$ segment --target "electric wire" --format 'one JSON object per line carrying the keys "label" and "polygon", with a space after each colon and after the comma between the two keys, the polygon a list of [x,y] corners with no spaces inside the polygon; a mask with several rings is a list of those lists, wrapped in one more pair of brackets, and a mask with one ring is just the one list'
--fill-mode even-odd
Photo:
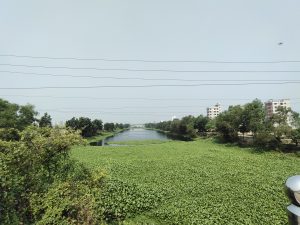
{"label": "electric wire", "polygon": [[25,55],[7,54],[0,54],[0,57],[7,57],[22,58],[37,59],[58,60],[67,60],[88,61],[97,61],[118,62],[133,62],[154,63],[203,63],[224,64],[269,64],[290,63],[299,63],[300,61],[300,60],[281,60],[259,61],[238,61],[206,60],[157,60],[135,59],[124,59],[102,58],[91,58],[69,57],[61,57],[39,56]]}

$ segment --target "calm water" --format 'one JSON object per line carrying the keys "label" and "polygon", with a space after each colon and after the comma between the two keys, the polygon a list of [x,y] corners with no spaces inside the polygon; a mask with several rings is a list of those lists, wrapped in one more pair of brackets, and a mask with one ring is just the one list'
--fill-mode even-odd
{"label": "calm water", "polygon": [[140,128],[134,128],[136,129],[132,129],[121,132],[112,137],[109,137],[97,143],[91,143],[92,145],[96,145],[101,146],[105,145],[109,142],[127,141],[138,140],[166,140],[170,139],[163,133],[158,132],[153,130],[148,130]]}

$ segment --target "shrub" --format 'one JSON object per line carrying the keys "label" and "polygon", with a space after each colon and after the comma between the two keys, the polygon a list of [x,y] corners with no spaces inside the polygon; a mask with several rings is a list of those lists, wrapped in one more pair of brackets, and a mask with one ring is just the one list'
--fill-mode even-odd
{"label": "shrub", "polygon": [[3,128],[1,129],[0,130],[0,139],[6,141],[19,141],[20,139],[20,135],[18,130],[14,128]]}

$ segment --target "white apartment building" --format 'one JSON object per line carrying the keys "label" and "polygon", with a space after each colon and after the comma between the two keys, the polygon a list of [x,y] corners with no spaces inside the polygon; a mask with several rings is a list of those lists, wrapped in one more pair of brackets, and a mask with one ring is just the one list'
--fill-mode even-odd
{"label": "white apartment building", "polygon": [[221,106],[218,102],[215,106],[209,107],[207,109],[207,117],[211,119],[212,119],[218,116],[221,112]]}
{"label": "white apartment building", "polygon": [[287,108],[290,108],[290,100],[288,99],[283,99],[275,100],[271,99],[266,102],[265,103],[265,109],[267,118],[270,118],[272,115],[277,113],[277,108],[280,106]]}
{"label": "white apartment building", "polygon": [[[288,99],[283,99],[275,100],[271,99],[266,102],[265,101],[265,105],[266,117],[269,118],[273,115],[277,113],[277,109],[279,106],[287,108],[290,108],[290,100]],[[291,112],[288,116],[287,121],[288,125],[291,126],[292,126],[292,117]]]}

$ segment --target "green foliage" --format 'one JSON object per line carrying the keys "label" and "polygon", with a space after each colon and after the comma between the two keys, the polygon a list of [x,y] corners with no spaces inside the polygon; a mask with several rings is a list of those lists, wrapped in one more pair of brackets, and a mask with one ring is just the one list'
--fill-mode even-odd
{"label": "green foliage", "polygon": [[129,124],[115,123],[117,124],[111,123],[105,123],[104,126],[102,121],[98,119],[96,119],[92,121],[90,118],[84,117],[77,118],[73,117],[73,118],[67,121],[66,122],[66,127],[69,127],[75,130],[79,130],[81,131],[81,135],[86,138],[95,136],[99,134],[104,129],[105,131],[112,132],[118,129],[127,129],[131,126]]}
{"label": "green foliage", "polygon": [[21,134],[20,141],[0,141],[0,175],[1,179],[0,188],[0,220],[1,224],[32,223],[32,213],[30,210],[30,194],[43,192],[53,182],[61,161],[68,160],[68,151],[73,144],[77,144],[81,142],[80,136],[76,133],[62,129],[39,128],[35,127],[27,127]]}
{"label": "green foliage", "polygon": [[197,131],[200,133],[203,133],[207,132],[207,125],[209,121],[208,117],[204,117],[203,115],[199,115],[195,120],[194,124],[194,128],[198,130]]}
{"label": "green foliage", "polygon": [[105,123],[104,126],[104,130],[109,131],[110,131],[110,132],[115,130],[115,124],[113,123]]}
{"label": "green foliage", "polygon": [[270,132],[271,131],[267,129],[265,130],[261,130],[258,132],[257,133],[254,140],[254,145],[261,148],[266,149],[277,149],[280,145],[280,141]]}
{"label": "green foliage", "polygon": [[122,221],[127,217],[131,217],[154,208],[156,207],[161,200],[161,196],[153,190],[145,190],[137,185],[118,180],[109,180],[104,187],[100,200],[100,205],[104,205],[105,207],[103,214],[105,219],[107,222],[118,221]]}
{"label": "green foliage", "polygon": [[39,121],[39,127],[52,127],[52,120],[50,115],[46,113],[44,113],[44,114]]}
{"label": "green foliage", "polygon": [[0,128],[15,128],[21,130],[22,130],[26,127],[32,124],[36,121],[36,117],[38,113],[34,110],[34,106],[29,104],[28,104],[24,106],[20,106],[16,104],[9,103],[9,102],[2,99],[0,99]]}
{"label": "green foliage", "polygon": [[245,129],[251,131],[252,131],[254,135],[260,130],[264,127],[263,126],[265,119],[265,111],[263,103],[260,100],[256,99],[251,102],[252,103],[247,103],[244,107],[243,118],[244,116],[245,123],[247,128]]}
{"label": "green foliage", "polygon": [[205,128],[207,132],[211,132],[216,130],[216,119],[209,119],[207,123]]}
{"label": "green foliage", "polygon": [[237,140],[238,140],[238,132],[241,131],[245,132],[245,123],[243,115],[243,111],[242,106],[238,105],[236,106],[230,106],[228,110],[223,112],[216,119],[216,130],[220,133],[222,138],[224,141],[233,142]]}
{"label": "green foliage", "polygon": [[103,214],[98,212],[98,208],[96,200],[96,196],[100,194],[101,185],[94,185],[87,179],[88,183],[84,181],[80,182],[76,182],[72,181],[54,182],[46,193],[38,194],[32,194],[31,199],[31,207],[33,210],[33,214],[37,223],[35,224],[98,224],[101,222]]}
{"label": "green foliage", "polygon": [[18,141],[20,139],[20,135],[18,130],[14,128],[0,128],[0,140],[7,141]]}
{"label": "green foliage", "polygon": [[293,130],[292,130],[291,134],[291,138],[292,140],[296,145],[297,147],[300,141],[300,128],[294,130]]}
{"label": "green foliage", "polygon": [[[300,158],[292,155],[273,152],[256,153],[248,149],[241,149],[237,147],[228,147],[220,144],[216,144],[209,140],[198,140],[191,142],[168,142],[154,145],[107,147],[77,147],[71,151],[71,156],[93,168],[101,167],[107,169],[112,177],[120,181],[119,188],[114,184],[110,185],[112,189],[105,194],[112,195],[111,199],[120,199],[113,202],[119,202],[125,205],[126,210],[122,211],[120,203],[115,205],[110,203],[108,209],[112,208],[121,215],[133,218],[145,217],[155,222],[147,224],[274,224],[287,224],[287,217],[285,209],[289,202],[285,195],[283,185],[287,177],[299,173]],[[141,200],[143,212],[137,213],[130,213],[138,209],[131,208],[134,199],[138,199],[141,192],[144,196]],[[154,208],[145,208],[145,197]],[[123,188],[125,193],[131,193],[119,197],[115,192],[122,193]],[[136,224],[143,224],[143,220]],[[123,214],[127,210],[131,212]]]}
{"label": "green foliage", "polygon": [[41,128],[32,126],[25,129],[20,135],[20,141],[0,141],[0,223],[5,225],[12,224],[91,224],[91,225],[120,222],[126,218],[151,209],[156,206],[161,197],[154,192],[146,192],[135,184],[127,184],[122,181],[107,178],[106,173],[101,170],[96,170],[92,171],[82,164],[69,158],[69,151],[71,146],[84,143],[79,133],[71,130],[45,127]]}
{"label": "green foliage", "polygon": [[289,108],[284,108],[286,107],[278,106],[276,114],[272,115],[272,117],[266,122],[269,124],[269,128],[270,132],[278,142],[278,146],[282,144],[282,138],[291,138],[297,146],[297,142],[295,142],[297,139],[297,132],[293,131],[292,125],[293,126],[297,126],[297,122],[299,119],[299,114],[294,112]]}
{"label": "green foliage", "polygon": [[92,123],[95,128],[97,132],[103,130],[103,122],[101,120],[97,119],[96,119],[92,121]]}
{"label": "green foliage", "polygon": [[190,139],[196,137],[197,130],[195,128],[195,118],[192,116],[185,116],[187,117],[183,117],[180,121],[179,119],[175,119],[171,121],[165,121],[158,123],[149,123],[145,124],[146,129],[147,128],[154,129],[158,129],[164,131],[169,132],[179,137],[184,137],[182,138]]}
{"label": "green foliage", "polygon": [[90,118],[84,117],[77,118],[73,117],[73,118],[67,121],[66,122],[66,126],[75,130],[80,130],[83,137],[91,137],[97,135],[99,131],[100,131],[103,129],[102,122],[101,120],[96,119],[92,121]]}
{"label": "green foliage", "polygon": [[29,104],[28,104],[24,106],[21,106],[18,112],[18,129],[22,130],[26,128],[28,126],[32,124],[36,121],[38,120],[34,117],[36,117],[38,113],[34,110],[34,106]]}

